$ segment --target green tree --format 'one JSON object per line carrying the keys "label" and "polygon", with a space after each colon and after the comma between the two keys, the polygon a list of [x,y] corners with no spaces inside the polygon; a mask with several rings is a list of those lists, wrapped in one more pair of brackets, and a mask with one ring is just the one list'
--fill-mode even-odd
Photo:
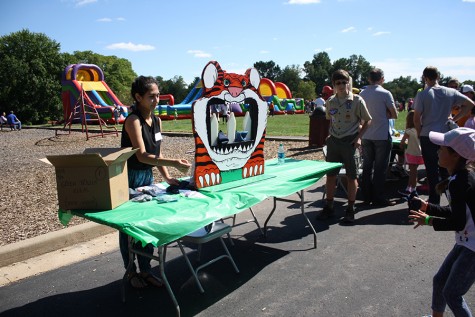
{"label": "green tree", "polygon": [[260,74],[262,78],[267,78],[273,81],[277,81],[275,80],[280,76],[282,72],[279,66],[274,63],[276,62],[270,61],[266,62],[260,61],[255,63],[254,63],[253,67],[257,69]]}
{"label": "green tree", "polygon": [[301,71],[298,65],[293,65],[291,66],[286,66],[282,72],[280,76],[277,77],[275,81],[281,82],[287,85],[293,96],[298,90],[299,85],[302,80],[300,76]]}
{"label": "green tree", "polygon": [[24,123],[38,123],[45,122],[49,119],[60,117],[62,112],[61,99],[61,74],[64,61],[60,51],[60,44],[41,33],[33,33],[25,29],[14,33],[0,37],[0,111],[8,112],[12,109]]}
{"label": "green tree", "polygon": [[332,66],[332,73],[339,69],[343,69],[347,71],[351,76],[353,80],[353,86],[358,88],[367,85],[368,83],[367,77],[372,67],[370,64],[363,56],[351,55],[350,58],[341,58],[335,61]]}
{"label": "green tree", "polygon": [[306,81],[302,80],[299,84],[296,92],[294,96],[292,97],[297,97],[302,98],[306,100],[315,100],[317,95],[315,91],[315,83],[311,81]]}
{"label": "green tree", "polygon": [[318,95],[322,90],[323,86],[327,85],[330,82],[332,65],[329,56],[327,52],[321,52],[314,55],[312,62],[304,62],[304,71],[306,76],[303,78],[312,81],[315,85],[315,93]]}
{"label": "green tree", "polygon": [[164,80],[161,76],[155,77],[159,83],[160,89],[160,94],[170,94],[174,96],[175,103],[179,103],[184,100],[189,91],[183,77],[179,76],[175,76],[174,78],[168,80]]}
{"label": "green tree", "polygon": [[391,81],[383,84],[383,87],[390,91],[394,97],[395,101],[406,102],[410,98],[414,98],[418,90],[421,86],[419,82],[414,77],[414,79],[410,76],[404,77],[400,76],[399,78],[394,79]]}

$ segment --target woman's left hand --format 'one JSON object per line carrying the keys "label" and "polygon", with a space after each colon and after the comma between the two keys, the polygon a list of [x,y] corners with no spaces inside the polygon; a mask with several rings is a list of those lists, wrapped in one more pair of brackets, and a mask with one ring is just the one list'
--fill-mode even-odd
{"label": "woman's left hand", "polygon": [[170,185],[179,185],[180,183],[180,181],[178,179],[174,178],[165,178],[165,181]]}

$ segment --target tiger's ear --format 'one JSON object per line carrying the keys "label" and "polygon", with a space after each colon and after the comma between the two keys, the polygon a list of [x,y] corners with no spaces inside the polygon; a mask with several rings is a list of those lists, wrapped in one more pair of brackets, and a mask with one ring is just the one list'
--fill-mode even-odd
{"label": "tiger's ear", "polygon": [[250,84],[257,89],[259,88],[261,78],[259,72],[254,68],[251,68],[247,69],[245,74],[250,78]]}
{"label": "tiger's ear", "polygon": [[218,77],[218,73],[223,71],[217,61],[210,61],[205,67],[202,74],[202,79],[203,85],[205,88],[209,88],[213,87]]}

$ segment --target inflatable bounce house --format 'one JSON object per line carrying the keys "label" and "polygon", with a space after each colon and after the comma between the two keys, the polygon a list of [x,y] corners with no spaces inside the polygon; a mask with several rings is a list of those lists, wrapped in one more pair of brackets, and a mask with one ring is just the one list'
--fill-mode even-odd
{"label": "inflatable bounce house", "polygon": [[[205,67],[202,73],[201,84],[203,95],[192,104],[192,122],[195,145],[195,162],[194,171],[192,176],[197,188],[203,188],[245,179],[264,174],[264,145],[267,117],[267,103],[260,94],[258,89],[261,79],[258,71],[254,68],[248,69],[244,74],[228,73],[221,68],[218,62],[210,61]],[[242,131],[236,128],[235,112],[231,112],[227,121],[227,131],[220,131],[217,117],[213,110],[216,106],[231,105],[248,105],[244,117]]]}
{"label": "inflatable bounce house", "polygon": [[156,107],[155,111],[155,115],[159,116],[163,120],[186,119],[191,119],[191,112],[192,102],[199,98],[202,94],[203,88],[202,90],[201,81],[197,80],[194,86],[182,102],[175,105],[174,96],[170,94],[164,95],[160,95],[160,101],[164,102],[165,100],[166,104],[160,104]]}
{"label": "inflatable bounce house", "polygon": [[278,82],[275,83],[267,78],[262,78],[259,88],[259,92],[263,98],[267,101],[268,104],[274,106],[273,112],[274,114],[299,113],[304,113],[304,101],[302,98],[298,98],[294,99],[288,87],[284,83]]}
{"label": "inflatable bounce house", "polygon": [[[116,120],[122,123],[128,112],[127,107],[123,105],[109,87],[104,80],[104,75],[102,71],[97,65],[91,64],[73,64],[65,67],[62,77],[62,96],[64,120],[67,121],[76,104],[78,99],[83,95],[84,103],[96,110],[102,120],[108,123],[118,123]],[[116,114],[114,117],[114,110]]]}

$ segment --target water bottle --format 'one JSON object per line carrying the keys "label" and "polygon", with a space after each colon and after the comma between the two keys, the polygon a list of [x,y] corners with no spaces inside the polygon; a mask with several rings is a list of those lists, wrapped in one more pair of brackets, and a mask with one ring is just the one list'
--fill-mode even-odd
{"label": "water bottle", "polygon": [[278,164],[284,164],[285,162],[285,152],[283,144],[281,143],[278,148],[277,156],[278,158]]}

